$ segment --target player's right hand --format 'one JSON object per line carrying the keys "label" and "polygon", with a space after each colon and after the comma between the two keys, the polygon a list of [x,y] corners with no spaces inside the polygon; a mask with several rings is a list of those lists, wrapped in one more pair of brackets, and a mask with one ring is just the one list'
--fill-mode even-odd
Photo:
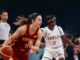
{"label": "player's right hand", "polygon": [[28,43],[29,48],[31,48],[33,45],[33,41],[30,40]]}
{"label": "player's right hand", "polygon": [[76,45],[74,49],[76,50],[74,51],[80,52],[80,45]]}

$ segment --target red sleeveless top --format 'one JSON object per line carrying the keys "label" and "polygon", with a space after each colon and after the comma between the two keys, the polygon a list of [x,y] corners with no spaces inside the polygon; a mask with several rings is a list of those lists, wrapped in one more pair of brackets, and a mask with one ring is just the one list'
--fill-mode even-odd
{"label": "red sleeveless top", "polygon": [[38,27],[34,34],[30,35],[29,29],[30,25],[29,23],[26,27],[27,29],[26,28],[26,33],[22,36],[18,38],[14,45],[12,46],[15,51],[28,52],[29,48],[27,44],[28,44],[28,40],[32,40],[34,43],[34,45],[37,39],[37,34],[39,29]]}

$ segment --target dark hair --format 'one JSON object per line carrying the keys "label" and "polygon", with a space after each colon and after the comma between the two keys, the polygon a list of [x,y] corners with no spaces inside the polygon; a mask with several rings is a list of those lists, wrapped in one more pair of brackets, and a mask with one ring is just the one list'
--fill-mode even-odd
{"label": "dark hair", "polygon": [[1,14],[3,14],[5,12],[9,12],[6,10],[2,10],[0,13]]}
{"label": "dark hair", "polygon": [[28,15],[27,19],[28,18],[27,24],[28,23],[32,23],[32,20],[35,20],[37,16],[41,16],[41,14],[37,13],[33,13],[29,15]]}
{"label": "dark hair", "polygon": [[[48,21],[55,17],[55,15],[49,15],[47,16],[46,17],[47,22]],[[55,20],[56,22],[56,19]]]}
{"label": "dark hair", "polygon": [[33,13],[30,15],[31,19],[35,20],[37,16],[41,16],[40,15],[39,13]]}

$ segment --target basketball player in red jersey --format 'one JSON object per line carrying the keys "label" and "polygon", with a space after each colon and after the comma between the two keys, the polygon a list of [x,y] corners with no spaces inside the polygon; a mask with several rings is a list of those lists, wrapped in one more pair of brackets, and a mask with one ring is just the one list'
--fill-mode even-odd
{"label": "basketball player in red jersey", "polygon": [[3,45],[4,46],[11,46],[13,49],[13,57],[12,55],[13,60],[28,60],[28,54],[29,50],[35,51],[35,52],[39,50],[40,42],[42,38],[42,30],[41,32],[40,27],[42,22],[42,18],[40,14],[36,13],[32,13],[30,16],[32,22],[30,23],[32,24],[29,24],[19,27],[15,33],[10,37],[9,36],[8,40],[5,41]]}

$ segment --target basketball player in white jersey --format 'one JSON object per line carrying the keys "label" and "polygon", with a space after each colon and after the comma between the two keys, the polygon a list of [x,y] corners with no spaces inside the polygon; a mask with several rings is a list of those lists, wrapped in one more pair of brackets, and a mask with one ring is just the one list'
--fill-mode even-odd
{"label": "basketball player in white jersey", "polygon": [[[69,40],[65,37],[63,30],[61,27],[56,25],[56,17],[54,15],[50,15],[46,17],[46,18],[48,25],[47,27],[43,28],[42,27],[44,37],[45,39],[45,47],[46,45],[42,59],[43,60],[52,60],[54,58],[57,60],[65,60],[64,52],[63,43],[64,42],[69,44],[70,45],[73,47],[75,47],[75,44],[74,44]],[[63,41],[63,42],[62,42],[62,41]]]}
{"label": "basketball player in white jersey", "polygon": [[0,24],[0,45],[3,44],[4,41],[8,38],[10,30],[11,29],[9,24],[7,23],[8,17],[8,12],[6,10],[2,10],[1,12],[1,16],[0,17],[1,17]]}

